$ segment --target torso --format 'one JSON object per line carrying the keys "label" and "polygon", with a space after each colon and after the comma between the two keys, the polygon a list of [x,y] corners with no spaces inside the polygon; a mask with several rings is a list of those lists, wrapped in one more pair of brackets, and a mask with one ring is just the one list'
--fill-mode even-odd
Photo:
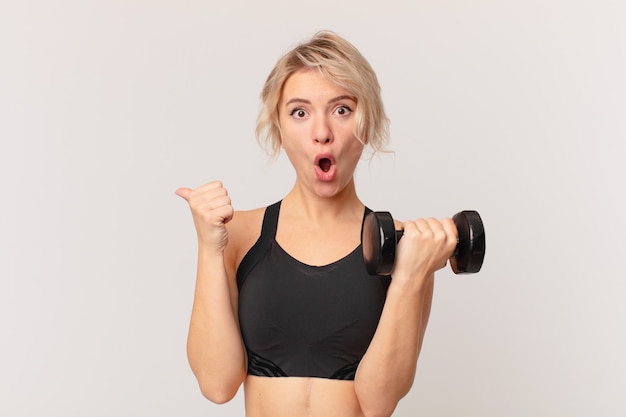
{"label": "torso", "polygon": [[363,417],[354,388],[354,382],[314,378],[272,378],[248,376],[244,384],[245,393],[246,417],[327,417],[331,416],[354,417]]}
{"label": "torso", "polygon": [[[351,417],[363,416],[354,389],[354,382],[314,377],[265,377],[248,375],[244,383],[246,404],[246,413],[247,417],[266,416],[306,416],[310,417],[336,415]],[[354,252],[360,243],[360,220],[346,228],[351,229],[351,233],[335,229],[331,232],[321,230],[314,238],[302,239],[313,231],[295,231],[289,222],[281,220],[281,225],[277,231],[276,240],[282,249],[295,259],[309,265],[327,265]],[[232,241],[235,248],[232,265],[234,273],[248,251],[258,239],[265,210],[259,209],[248,212],[238,212],[235,216],[238,220],[229,227],[238,237]],[[320,242],[328,242],[321,245],[325,249],[320,251]],[[231,280],[236,278],[231,274]]]}

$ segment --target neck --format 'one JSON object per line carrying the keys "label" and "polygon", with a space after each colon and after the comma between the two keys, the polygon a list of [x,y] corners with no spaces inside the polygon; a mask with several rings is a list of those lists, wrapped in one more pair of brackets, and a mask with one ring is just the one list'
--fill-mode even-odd
{"label": "neck", "polygon": [[319,221],[325,221],[329,219],[339,219],[354,215],[362,217],[364,206],[357,196],[354,181],[351,181],[345,188],[338,193],[331,196],[320,196],[303,187],[297,181],[292,189],[283,200],[284,205],[294,210],[293,213],[298,213],[305,217],[310,221],[314,222]]}

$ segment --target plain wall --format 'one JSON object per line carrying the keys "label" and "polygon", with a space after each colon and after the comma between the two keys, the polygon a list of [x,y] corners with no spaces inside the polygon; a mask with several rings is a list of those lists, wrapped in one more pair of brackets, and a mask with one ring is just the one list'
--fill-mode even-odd
{"label": "plain wall", "polygon": [[373,209],[391,211],[397,219],[450,216],[461,209],[478,209],[486,224],[487,252],[483,271],[473,276],[456,276],[448,269],[438,273],[432,314],[412,392],[399,403],[395,416],[613,416],[625,414],[626,367],[624,241],[626,207],[624,153],[626,134],[626,5],[621,0],[427,1],[218,1],[2,1],[0,17],[0,416],[242,416],[242,392],[228,405],[217,406],[202,398],[186,359],[185,344],[195,278],[196,241],[187,203],[174,195],[174,189],[220,178],[229,189],[236,210],[271,204],[289,191],[295,177],[284,155],[272,164],[255,142],[254,129],[262,84],[280,54],[320,29],[332,29],[356,44],[377,71],[392,124],[392,153],[362,162],[357,172],[357,187],[362,200]]}

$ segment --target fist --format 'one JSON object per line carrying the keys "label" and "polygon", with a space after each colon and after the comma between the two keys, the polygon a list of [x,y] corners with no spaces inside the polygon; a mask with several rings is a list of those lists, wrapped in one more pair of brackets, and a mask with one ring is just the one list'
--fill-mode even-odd
{"label": "fist", "polygon": [[456,248],[458,238],[456,227],[451,219],[447,218],[439,220],[432,218],[403,222],[403,238],[398,242],[396,263],[392,276],[408,277],[420,276],[424,277],[432,275],[435,271],[444,267]]}
{"label": "fist", "polygon": [[198,238],[199,244],[204,245],[217,251],[223,253],[228,241],[228,234],[225,225],[232,219],[233,213],[233,209],[230,198],[226,189],[220,181],[213,181],[193,190],[188,188],[180,188],[174,193],[187,201],[191,210]]}

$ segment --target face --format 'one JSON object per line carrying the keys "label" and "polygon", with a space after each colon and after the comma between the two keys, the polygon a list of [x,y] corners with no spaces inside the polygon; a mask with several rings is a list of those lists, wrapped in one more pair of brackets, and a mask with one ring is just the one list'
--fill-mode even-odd
{"label": "face", "polygon": [[324,197],[334,196],[345,190],[348,185],[352,186],[354,172],[363,150],[363,145],[354,137],[356,99],[344,89],[330,82],[318,70],[302,69],[292,74],[285,82],[279,106],[279,118],[282,146],[296,171],[298,183],[318,195]]}

